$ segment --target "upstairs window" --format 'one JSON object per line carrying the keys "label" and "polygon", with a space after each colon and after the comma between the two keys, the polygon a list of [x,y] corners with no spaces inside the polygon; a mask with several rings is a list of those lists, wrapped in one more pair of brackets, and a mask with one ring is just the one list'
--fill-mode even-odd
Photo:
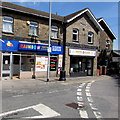
{"label": "upstairs window", "polygon": [[92,32],[88,32],[88,43],[91,43],[92,44],[94,40],[94,33]]}
{"label": "upstairs window", "polygon": [[13,18],[11,17],[5,17],[7,16],[3,17],[3,32],[12,33],[13,31]]}
{"label": "upstairs window", "polygon": [[38,34],[38,23],[36,22],[30,22],[30,28],[29,35],[33,36],[37,36]]}
{"label": "upstairs window", "polygon": [[73,29],[73,41],[78,41],[78,36],[79,32],[78,29]]}
{"label": "upstairs window", "polygon": [[110,41],[108,40],[106,40],[106,48],[108,49],[110,46]]}
{"label": "upstairs window", "polygon": [[52,26],[51,32],[52,30],[51,37],[53,39],[58,39],[58,27],[56,26]]}

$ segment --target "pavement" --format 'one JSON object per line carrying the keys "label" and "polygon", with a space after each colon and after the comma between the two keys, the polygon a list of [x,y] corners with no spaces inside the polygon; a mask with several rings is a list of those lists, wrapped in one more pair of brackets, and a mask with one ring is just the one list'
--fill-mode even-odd
{"label": "pavement", "polygon": [[15,89],[24,88],[35,87],[35,86],[39,87],[44,85],[57,84],[67,85],[72,84],[84,82],[88,82],[92,80],[93,80],[97,81],[95,80],[109,79],[113,77],[106,75],[102,75],[100,76],[92,76],[76,77],[68,77],[67,76],[66,81],[59,81],[59,77],[50,77],[49,82],[47,82],[47,78],[43,78],[31,79],[18,79],[2,80],[0,81],[1,85],[0,89],[10,89],[17,88]]}

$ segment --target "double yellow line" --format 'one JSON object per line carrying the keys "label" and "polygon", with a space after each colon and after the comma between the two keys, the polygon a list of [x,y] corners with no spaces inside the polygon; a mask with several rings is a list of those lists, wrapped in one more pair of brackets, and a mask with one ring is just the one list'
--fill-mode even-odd
{"label": "double yellow line", "polygon": [[77,81],[79,80],[75,81],[70,81],[66,82],[66,80],[63,84],[63,82],[59,84],[66,85],[68,85],[80,83],[85,83],[93,81],[103,80],[107,80],[113,78],[108,76],[106,77],[105,77],[98,79],[85,80],[83,80]]}

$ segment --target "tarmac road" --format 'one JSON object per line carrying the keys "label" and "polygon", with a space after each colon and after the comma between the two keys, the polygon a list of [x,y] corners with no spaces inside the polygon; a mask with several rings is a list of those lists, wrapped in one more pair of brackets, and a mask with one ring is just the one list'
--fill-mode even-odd
{"label": "tarmac road", "polygon": [[3,112],[0,116],[4,117],[4,119],[8,120],[12,118],[13,119],[20,120],[24,118],[32,119],[36,117],[37,118],[52,118],[50,117],[59,118],[118,118],[118,92],[119,84],[118,79],[108,76],[97,76],[95,77],[85,77],[67,78],[67,81],[57,81],[56,78],[51,78],[51,82],[46,82],[45,83],[46,79],[28,80],[16,80],[2,81],[2,112]]}

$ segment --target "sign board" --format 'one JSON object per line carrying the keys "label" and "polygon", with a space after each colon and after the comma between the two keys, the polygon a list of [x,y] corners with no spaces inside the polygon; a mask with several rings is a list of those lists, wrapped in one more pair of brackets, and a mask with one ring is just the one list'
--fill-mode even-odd
{"label": "sign board", "polygon": [[96,51],[85,50],[75,49],[69,49],[69,55],[73,55],[84,56],[96,56]]}
{"label": "sign board", "polygon": [[58,58],[58,67],[62,67],[62,65],[63,55],[59,55]]}
{"label": "sign board", "polygon": [[42,71],[47,71],[48,57],[44,56],[37,56],[36,59],[36,70],[37,72]]}
{"label": "sign board", "polygon": [[[41,52],[47,52],[48,50],[48,45],[37,44],[27,43],[17,41],[13,40],[1,40],[0,43],[0,50],[3,51],[20,52],[18,51],[27,52],[25,51],[32,52],[38,52],[36,53]],[[51,45],[51,53],[49,54],[63,54],[63,46],[53,45]]]}
{"label": "sign board", "polygon": [[18,41],[10,40],[3,40],[3,42],[0,42],[1,46],[0,50],[5,51],[9,51],[18,52],[18,48],[19,42]]}
{"label": "sign board", "polygon": [[19,50],[26,51],[26,50],[29,51],[36,51],[36,44],[23,43],[19,43]]}
{"label": "sign board", "polygon": [[57,57],[51,57],[50,60],[50,71],[56,71],[56,66],[57,68],[56,64],[57,66]]}

